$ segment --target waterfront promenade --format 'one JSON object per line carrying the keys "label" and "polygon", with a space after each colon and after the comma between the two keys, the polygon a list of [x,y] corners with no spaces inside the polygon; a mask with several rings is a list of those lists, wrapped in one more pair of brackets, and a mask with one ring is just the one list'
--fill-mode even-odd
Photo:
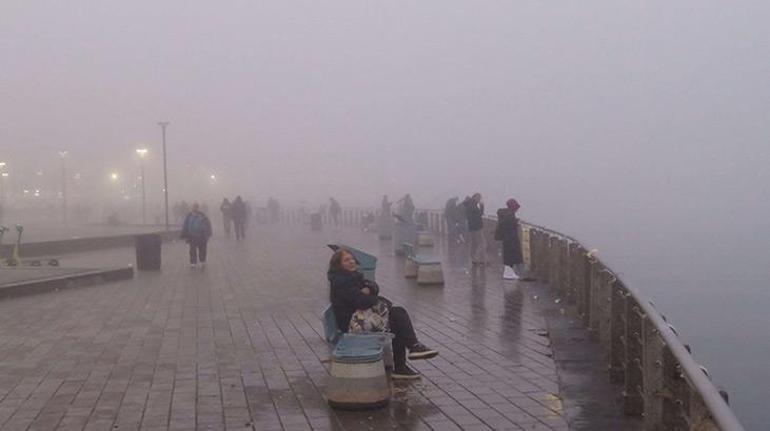
{"label": "waterfront promenade", "polygon": [[[162,272],[138,273],[133,280],[0,301],[0,422],[2,430],[330,430],[510,429],[514,430],[637,429],[638,421],[619,417],[618,390],[611,391],[586,332],[565,317],[548,289],[541,284],[501,281],[497,265],[481,271],[468,270],[464,249],[437,245],[436,252],[444,258],[445,287],[421,287],[403,277],[403,260],[392,256],[391,244],[349,227],[312,234],[307,226],[256,226],[243,243],[216,237],[210,245],[210,260],[205,270],[191,270],[186,263],[186,246],[181,243],[164,244]],[[330,350],[321,337],[320,309],[329,301],[325,270],[331,253],[324,245],[337,240],[379,256],[377,275],[384,296],[409,309],[422,342],[441,351],[436,359],[412,363],[424,376],[420,381],[394,384],[391,406],[383,410],[353,413],[329,410],[323,397]],[[118,249],[66,258],[72,265],[126,263],[133,260],[133,249]]]}

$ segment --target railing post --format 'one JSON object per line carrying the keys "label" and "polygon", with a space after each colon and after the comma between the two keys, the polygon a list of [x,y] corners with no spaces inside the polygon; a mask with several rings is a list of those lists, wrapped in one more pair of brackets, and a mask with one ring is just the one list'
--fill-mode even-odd
{"label": "railing post", "polygon": [[558,241],[559,265],[559,276],[560,288],[565,302],[572,303],[574,304],[575,296],[571,282],[571,270],[569,250],[569,241],[563,238]]}
{"label": "railing post", "polygon": [[601,330],[601,322],[604,318],[603,314],[604,302],[605,298],[602,297],[603,274],[601,265],[594,259],[590,259],[590,287],[591,291],[590,295],[589,330],[596,332],[600,334]]}
{"label": "railing post", "polygon": [[664,384],[664,371],[663,366],[664,344],[660,336],[659,332],[651,322],[646,317],[643,321],[643,363],[644,371],[643,375],[644,401],[644,429],[652,431],[664,431],[663,422],[663,406],[664,398],[671,396],[666,391]]}
{"label": "railing post", "polygon": [[525,266],[529,272],[533,271],[532,257],[533,253],[532,249],[531,232],[530,228],[520,224],[519,228],[520,234],[519,238],[520,238],[523,261]]}
{"label": "railing post", "polygon": [[644,383],[643,379],[644,369],[644,352],[643,327],[644,315],[639,306],[633,298],[629,296],[626,299],[626,329],[625,338],[626,342],[625,367],[624,410],[626,415],[639,416],[644,412]]}
{"label": "railing post", "polygon": [[547,280],[550,285],[558,289],[558,257],[557,238],[552,235],[548,235],[548,263]]}
{"label": "railing post", "polygon": [[663,405],[663,430],[690,430],[685,412],[689,411],[689,407],[690,389],[682,373],[681,367],[668,346],[664,346],[663,361],[664,385],[666,396]]}
{"label": "railing post", "polygon": [[571,282],[576,296],[577,310],[584,326],[589,326],[590,302],[590,267],[585,250],[579,243],[571,243],[569,252],[572,269],[571,272]]}
{"label": "railing post", "polygon": [[622,383],[624,379],[624,369],[627,343],[626,334],[627,317],[626,312],[626,296],[621,284],[613,275],[612,279],[609,283],[610,295],[610,344],[609,371],[610,381],[614,383]]}

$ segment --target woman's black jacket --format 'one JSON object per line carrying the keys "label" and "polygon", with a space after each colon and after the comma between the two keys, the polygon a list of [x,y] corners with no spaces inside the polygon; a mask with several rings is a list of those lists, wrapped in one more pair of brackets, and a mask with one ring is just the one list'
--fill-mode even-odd
{"label": "woman's black jacket", "polygon": [[[355,311],[367,309],[375,305],[378,300],[379,288],[376,283],[365,279],[361,273],[341,270],[337,271],[331,271],[327,274],[330,284],[330,299],[336,319],[338,328],[343,332],[347,332],[350,320]],[[371,294],[366,294],[360,290],[367,287],[371,289]]]}

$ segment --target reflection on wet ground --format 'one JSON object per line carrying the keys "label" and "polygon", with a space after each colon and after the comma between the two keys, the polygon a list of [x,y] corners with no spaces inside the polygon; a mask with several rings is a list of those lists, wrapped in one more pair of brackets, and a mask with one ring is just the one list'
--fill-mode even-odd
{"label": "reflection on wet ground", "polygon": [[[422,250],[443,257],[446,286],[421,287],[403,277],[403,258],[394,257],[390,243],[379,241],[375,235],[344,229],[312,233],[304,226],[272,228],[257,227],[242,244],[217,238],[211,245],[210,260],[205,270],[190,270],[185,263],[187,253],[184,244],[165,244],[162,273],[139,273],[134,280],[0,302],[0,421],[4,429],[44,428],[49,429],[291,429],[410,430],[491,429],[568,430],[565,410],[580,415],[583,407],[607,394],[597,393],[577,404],[563,398],[560,373],[547,333],[542,307],[533,297],[544,294],[544,286],[502,281],[499,266],[468,268],[463,245],[448,247],[439,240],[434,250]],[[330,349],[321,337],[320,310],[329,301],[325,272],[330,254],[325,245],[336,240],[379,255],[377,278],[384,296],[409,309],[422,342],[441,350],[437,358],[412,363],[424,376],[419,382],[393,384],[393,400],[387,409],[364,412],[344,412],[328,409],[324,397]],[[99,261],[129,261],[134,250],[120,249],[93,255]]]}

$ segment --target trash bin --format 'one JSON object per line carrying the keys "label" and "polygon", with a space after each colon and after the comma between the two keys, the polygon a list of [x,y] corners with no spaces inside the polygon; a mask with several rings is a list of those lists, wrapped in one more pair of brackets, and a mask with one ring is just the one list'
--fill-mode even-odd
{"label": "trash bin", "polygon": [[377,257],[350,246],[342,244],[328,244],[327,246],[334,251],[336,251],[341,248],[350,252],[356,260],[358,264],[358,271],[362,273],[365,279],[372,281],[375,281],[375,273],[377,262]]}
{"label": "trash bin", "polygon": [[136,260],[137,270],[148,271],[152,270],[156,271],[161,269],[161,236],[158,234],[142,234],[135,237]]}
{"label": "trash bin", "polygon": [[312,213],[310,217],[311,221],[311,230],[314,231],[321,231],[322,229],[322,222],[321,213]]}

